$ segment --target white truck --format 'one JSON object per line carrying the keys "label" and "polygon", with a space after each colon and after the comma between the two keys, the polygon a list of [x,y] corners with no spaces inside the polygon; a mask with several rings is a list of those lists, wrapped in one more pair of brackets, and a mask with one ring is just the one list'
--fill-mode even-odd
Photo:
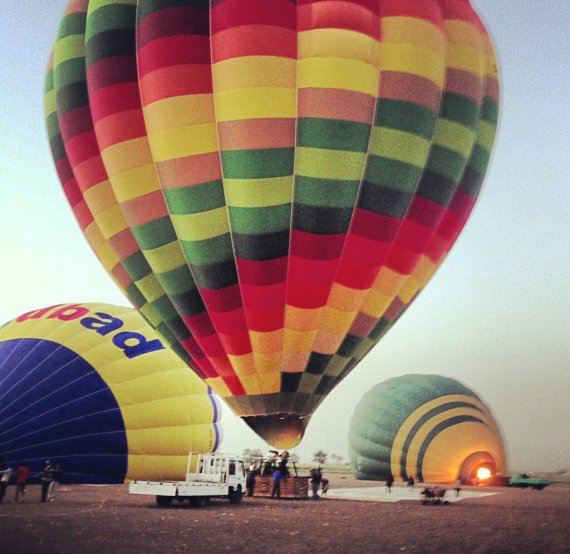
{"label": "white truck", "polygon": [[155,495],[157,504],[161,506],[169,506],[174,499],[180,502],[188,500],[192,506],[205,507],[212,497],[226,497],[233,504],[239,504],[242,499],[246,481],[246,475],[243,460],[238,456],[229,454],[209,453],[189,453],[186,475],[185,481],[146,481],[134,480],[129,485],[129,494]]}

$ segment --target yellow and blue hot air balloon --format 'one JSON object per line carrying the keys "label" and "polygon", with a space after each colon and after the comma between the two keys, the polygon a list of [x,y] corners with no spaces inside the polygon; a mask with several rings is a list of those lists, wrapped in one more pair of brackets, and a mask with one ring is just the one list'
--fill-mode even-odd
{"label": "yellow and blue hot air balloon", "polygon": [[458,479],[473,480],[481,469],[487,470],[492,475],[506,473],[506,457],[502,436],[498,425],[491,411],[475,393],[457,380],[435,375],[417,375],[413,374],[390,379],[377,385],[367,392],[356,407],[350,423],[349,437],[349,456],[353,474],[359,479],[386,480],[389,476],[406,481],[411,477],[418,481],[433,483],[449,483]]}
{"label": "yellow and blue hot air balloon", "polygon": [[60,26],[46,80],[46,116],[51,148],[62,185],[81,228],[99,260],[135,306],[183,358],[257,432],[276,447],[287,448],[299,443],[312,412],[396,321],[434,274],[465,225],[480,191],[493,143],[498,114],[498,81],[494,52],[485,29],[468,0],[70,0]]}
{"label": "yellow and blue hot air balloon", "polygon": [[53,306],[23,314],[0,328],[0,464],[14,466],[27,461],[33,472],[40,471],[47,459],[60,464],[64,473],[64,481],[79,483],[120,483],[130,479],[176,479],[184,476],[189,451],[215,451],[220,441],[220,406],[211,389],[190,370],[134,309],[102,304],[69,304]]}

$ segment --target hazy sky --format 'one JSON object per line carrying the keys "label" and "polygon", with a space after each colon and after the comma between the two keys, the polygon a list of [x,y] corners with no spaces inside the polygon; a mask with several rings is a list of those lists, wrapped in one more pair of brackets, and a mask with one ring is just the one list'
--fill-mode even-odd
{"label": "hazy sky", "polygon": [[[570,11],[566,0],[472,0],[494,37],[502,74],[502,111],[497,142],[483,193],[469,223],[443,267],[414,304],[375,349],[320,406],[296,452],[307,461],[318,448],[346,456],[348,422],[357,402],[371,386],[388,378],[413,372],[440,374],[459,379],[476,390],[494,411],[505,435],[512,469],[555,469],[570,466],[570,95],[569,42]],[[43,121],[43,83],[46,61],[66,0],[0,2],[1,71],[0,80],[0,323],[28,310],[62,302],[101,302],[127,304],[89,249],[60,190],[48,148]],[[267,447],[226,409],[224,451],[241,452],[244,447]]]}

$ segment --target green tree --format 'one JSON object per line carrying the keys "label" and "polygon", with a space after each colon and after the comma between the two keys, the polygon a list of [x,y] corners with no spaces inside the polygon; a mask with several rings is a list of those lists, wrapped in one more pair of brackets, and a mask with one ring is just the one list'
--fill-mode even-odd
{"label": "green tree", "polygon": [[324,464],[326,463],[328,454],[322,450],[319,450],[313,454],[313,462],[315,462],[319,464]]}
{"label": "green tree", "polygon": [[262,458],[263,454],[261,450],[260,449],[256,449],[244,448],[242,456],[244,460],[244,464],[247,466],[251,465],[252,461],[257,458]]}

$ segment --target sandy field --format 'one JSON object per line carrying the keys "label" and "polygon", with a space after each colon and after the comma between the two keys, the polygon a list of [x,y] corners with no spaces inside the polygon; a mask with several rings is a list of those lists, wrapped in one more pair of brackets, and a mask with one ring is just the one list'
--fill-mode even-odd
{"label": "sandy field", "polygon": [[[498,488],[479,490],[499,494],[465,498],[461,501],[439,506],[424,506],[417,500],[383,502],[325,498],[318,500],[273,500],[265,498],[246,499],[239,505],[231,505],[227,500],[213,499],[207,508],[194,508],[185,503],[162,508],[155,505],[154,498],[128,495],[126,486],[62,486],[54,502],[41,504],[39,486],[29,486],[25,504],[13,504],[14,487],[9,488],[4,504],[0,506],[0,553],[5,554],[93,554],[162,553],[179,552],[291,554],[306,553],[344,554],[409,553],[514,553],[521,554],[570,553],[570,485],[550,485],[543,491]],[[378,483],[358,482],[347,476],[331,476],[331,491],[350,488],[377,487]],[[394,488],[396,494],[413,494]]]}

